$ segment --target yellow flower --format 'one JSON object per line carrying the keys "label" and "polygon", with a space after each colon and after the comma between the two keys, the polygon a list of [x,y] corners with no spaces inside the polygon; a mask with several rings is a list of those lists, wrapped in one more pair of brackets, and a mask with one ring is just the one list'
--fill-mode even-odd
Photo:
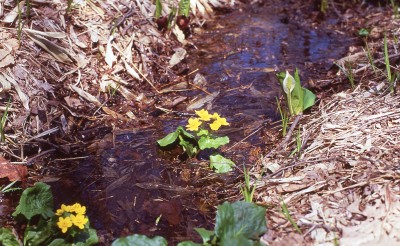
{"label": "yellow flower", "polygon": [[226,119],[227,118],[217,118],[216,121],[217,121],[223,126],[229,126],[229,124]]}
{"label": "yellow flower", "polygon": [[64,212],[64,210],[60,208],[61,209],[57,209],[56,214],[57,216],[61,216]]}
{"label": "yellow flower", "polygon": [[211,117],[212,119],[216,119],[220,118],[220,115],[218,113],[214,113]]}
{"label": "yellow flower", "polygon": [[214,113],[213,117],[215,120],[214,122],[210,124],[210,128],[215,131],[216,131],[222,126],[229,126],[229,124],[226,119],[227,118],[221,118],[218,114]]}
{"label": "yellow flower", "polygon": [[199,126],[203,123],[197,118],[189,118],[188,123],[188,125],[186,125],[187,130],[192,131],[198,131]]}
{"label": "yellow flower", "polygon": [[210,115],[209,112],[206,110],[203,109],[199,111],[195,110],[196,114],[200,117],[200,120],[205,121],[210,121],[210,120],[212,117],[211,113]]}
{"label": "yellow flower", "polygon": [[209,125],[212,130],[217,131],[221,126],[220,121],[219,123],[216,119],[214,122]]}
{"label": "yellow flower", "polygon": [[69,216],[71,217],[71,219],[72,223],[80,229],[84,229],[84,225],[88,222],[88,218],[81,214],[77,214],[76,216],[74,215]]}
{"label": "yellow flower", "polygon": [[72,222],[70,217],[62,218],[64,217],[59,217],[59,221],[57,223],[58,227],[61,229],[62,233],[67,233],[65,232],[69,229],[68,228],[72,226]]}
{"label": "yellow flower", "polygon": [[81,206],[81,204],[77,203],[75,203],[75,204],[71,206],[71,212],[75,212],[76,214],[80,214],[84,215],[86,212],[86,208],[85,206]]}

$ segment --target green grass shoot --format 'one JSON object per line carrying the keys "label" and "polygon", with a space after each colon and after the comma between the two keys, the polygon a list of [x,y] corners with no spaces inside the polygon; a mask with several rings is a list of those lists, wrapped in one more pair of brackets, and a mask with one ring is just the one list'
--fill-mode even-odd
{"label": "green grass shoot", "polygon": [[364,51],[365,52],[371,67],[372,67],[373,70],[376,74],[377,69],[375,65],[375,62],[370,48],[366,40],[365,44],[366,44]]}
{"label": "green grass shoot", "polygon": [[301,230],[291,216],[289,211],[284,201],[283,200],[282,198],[281,200],[281,204],[282,212],[285,217],[291,224],[299,234],[302,234],[302,231]]}
{"label": "green grass shoot", "polygon": [[254,194],[256,186],[254,184],[251,188],[250,181],[250,176],[244,165],[243,166],[243,170],[245,182],[245,186],[240,188],[240,190],[243,196],[245,201],[248,202],[252,203],[253,201]]}
{"label": "green grass shoot", "polygon": [[16,181],[18,180],[14,181],[7,185],[3,187],[0,187],[0,193],[4,193],[11,192],[18,190],[20,190],[22,189],[17,187],[15,188],[11,187],[17,182],[19,181]]}
{"label": "green grass shoot", "polygon": [[277,105],[281,118],[282,133],[283,137],[286,136],[288,126],[289,118],[287,111],[283,109],[280,102],[278,98],[276,98],[277,104]]}
{"label": "green grass shoot", "polygon": [[353,90],[355,88],[354,77],[352,66],[351,62],[346,62],[345,64],[347,73],[346,74],[349,82]]}
{"label": "green grass shoot", "polygon": [[395,18],[398,18],[399,16],[399,7],[396,1],[394,0],[389,1],[391,2],[391,4],[393,12]]}
{"label": "green grass shoot", "polygon": [[292,152],[289,157],[291,157],[296,153],[298,153],[300,157],[300,153],[302,145],[301,133],[300,126],[299,126],[296,136],[296,147]]}
{"label": "green grass shoot", "polygon": [[390,88],[390,92],[394,93],[394,79],[393,81],[391,72],[389,56],[388,52],[387,37],[385,33],[384,40],[384,54],[386,69],[387,75],[387,79],[389,83]]}
{"label": "green grass shoot", "polygon": [[10,104],[10,100],[7,104],[6,109],[3,114],[0,120],[0,138],[1,142],[5,142],[5,130],[4,132],[6,122],[7,120],[8,113],[8,109]]}
{"label": "green grass shoot", "polygon": [[31,0],[26,0],[26,18],[29,19],[30,17],[31,4]]}

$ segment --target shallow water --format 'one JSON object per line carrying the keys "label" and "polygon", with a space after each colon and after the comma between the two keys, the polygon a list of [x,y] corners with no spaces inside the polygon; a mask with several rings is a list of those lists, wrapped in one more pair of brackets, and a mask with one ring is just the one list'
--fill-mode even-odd
{"label": "shallow water", "polygon": [[[198,227],[212,228],[214,206],[226,199],[227,193],[241,178],[235,172],[224,175],[216,175],[207,168],[207,163],[199,160],[181,161],[179,157],[180,152],[176,150],[171,153],[162,151],[158,148],[155,141],[169,132],[179,125],[185,125],[188,118],[169,115],[163,115],[155,119],[155,127],[151,128],[120,131],[108,135],[102,140],[91,145],[87,159],[79,162],[77,169],[52,185],[58,203],[78,201],[87,205],[92,224],[103,237],[102,241],[109,242],[114,238],[135,233],[164,236],[171,242],[196,238],[193,228]],[[324,26],[312,26],[291,19],[285,12],[285,2],[278,5],[268,4],[258,8],[222,15],[209,24],[204,34],[196,36],[193,41],[197,45],[197,50],[192,50],[189,63],[192,70],[199,68],[199,73],[205,76],[207,83],[205,90],[220,93],[212,103],[204,106],[214,112],[218,112],[232,123],[227,132],[233,143],[241,140],[256,130],[267,127],[267,122],[277,119],[275,98],[281,94],[275,74],[277,71],[292,70],[296,67],[300,69],[303,81],[318,78],[319,74],[329,69],[334,59],[342,56],[346,52],[347,39],[328,27],[326,23],[334,23],[336,20],[326,20]],[[249,151],[256,146],[263,146],[262,131],[260,131],[243,141],[240,148],[230,150],[226,154],[240,166],[244,164],[249,165]],[[202,97],[206,95],[200,91],[183,92],[183,96]],[[156,225],[156,219],[162,217]]]}

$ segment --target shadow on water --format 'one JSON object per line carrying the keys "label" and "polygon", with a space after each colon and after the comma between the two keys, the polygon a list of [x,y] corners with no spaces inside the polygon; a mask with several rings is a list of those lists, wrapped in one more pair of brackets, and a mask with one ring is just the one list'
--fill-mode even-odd
{"label": "shadow on water", "polygon": [[[185,125],[187,119],[169,115],[164,115],[154,120],[157,127],[152,128],[117,131],[94,143],[88,149],[88,157],[83,161],[77,161],[77,169],[53,184],[58,203],[78,201],[87,205],[92,224],[98,231],[106,244],[116,237],[138,233],[150,236],[159,235],[166,237],[170,242],[198,238],[192,228],[199,227],[212,228],[214,206],[226,199],[228,190],[233,188],[241,177],[234,173],[222,175],[213,174],[207,167],[207,163],[198,160],[182,161],[178,158],[180,152],[163,152],[156,146],[156,141],[179,125]],[[276,111],[275,98],[279,96],[279,87],[275,75],[277,70],[291,70],[297,67],[301,70],[303,81],[318,77],[320,72],[325,72],[332,64],[333,59],[341,57],[349,40],[327,26],[307,25],[299,23],[286,14],[287,7],[281,0],[278,5],[272,4],[257,8],[257,11],[249,10],[227,14],[218,18],[209,24],[205,33],[195,37],[196,50],[192,51],[189,64],[192,69],[199,68],[199,73],[203,74],[207,81],[207,92],[221,92],[211,105],[205,105],[213,112],[219,112],[231,122],[231,129],[226,132],[234,143],[241,140],[255,130],[261,128],[268,119],[276,119]],[[262,130],[241,143],[246,147],[230,151],[226,154],[240,166],[244,163],[248,164],[249,150],[255,146],[262,146]],[[200,91],[191,91],[186,94],[193,97],[202,95]],[[155,221],[160,217],[159,224]],[[328,20],[329,24],[335,20]]]}

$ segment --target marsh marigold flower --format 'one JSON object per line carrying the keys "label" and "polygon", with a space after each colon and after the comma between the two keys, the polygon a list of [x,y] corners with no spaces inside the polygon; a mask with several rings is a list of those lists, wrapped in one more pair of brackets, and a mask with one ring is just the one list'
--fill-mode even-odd
{"label": "marsh marigold flower", "polygon": [[199,127],[202,123],[198,118],[189,118],[188,123],[188,125],[186,125],[187,130],[192,131],[198,131]]}
{"label": "marsh marigold flower", "polygon": [[222,126],[229,126],[229,124],[226,119],[227,118],[221,118],[216,112],[215,114],[214,112],[213,117],[215,120],[214,122],[210,124],[210,128],[215,131],[216,131]]}
{"label": "marsh marigold flower", "polygon": [[86,207],[81,205],[82,204],[76,203],[75,204],[71,206],[71,212],[75,212],[76,214],[80,214],[84,215],[86,212]]}
{"label": "marsh marigold flower", "polygon": [[207,110],[203,109],[198,111],[196,109],[195,111],[197,115],[198,115],[200,120],[205,121],[210,121],[210,120],[212,117],[211,113],[210,115],[209,112]]}
{"label": "marsh marigold flower", "polygon": [[62,233],[67,233],[65,232],[69,229],[68,228],[72,226],[72,221],[70,217],[65,217],[67,218],[61,217],[59,217],[59,221],[57,222],[57,226],[61,229]]}
{"label": "marsh marigold flower", "polygon": [[71,218],[72,223],[80,229],[84,229],[84,225],[88,222],[88,218],[81,214],[76,214],[78,215],[72,215],[70,216]]}

